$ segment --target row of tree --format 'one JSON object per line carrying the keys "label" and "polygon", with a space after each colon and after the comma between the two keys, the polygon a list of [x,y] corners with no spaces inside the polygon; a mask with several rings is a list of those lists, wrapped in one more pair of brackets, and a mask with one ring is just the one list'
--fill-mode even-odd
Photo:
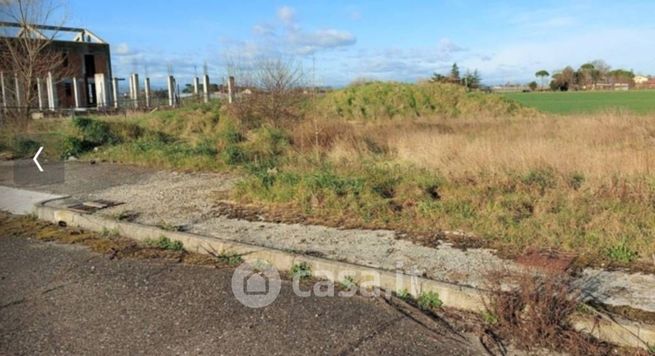
{"label": "row of tree", "polygon": [[[634,86],[634,79],[635,75],[631,70],[617,69],[612,70],[610,66],[602,60],[595,60],[581,65],[576,71],[573,67],[569,66],[552,74],[545,70],[541,70],[535,73],[535,76],[541,80],[541,86],[544,90],[547,77],[551,78],[549,88],[554,91],[583,90],[590,90],[605,86],[611,86],[617,84],[626,84],[630,86]],[[531,87],[534,87],[536,83],[532,83]]]}
{"label": "row of tree", "polygon": [[460,70],[457,64],[458,63],[454,63],[451,68],[450,72],[446,75],[438,73],[434,73],[430,80],[431,82],[442,83],[448,83],[461,85],[466,87],[469,89],[478,89],[480,86],[481,79],[479,74],[477,70],[471,71],[467,70],[464,75],[461,75]]}

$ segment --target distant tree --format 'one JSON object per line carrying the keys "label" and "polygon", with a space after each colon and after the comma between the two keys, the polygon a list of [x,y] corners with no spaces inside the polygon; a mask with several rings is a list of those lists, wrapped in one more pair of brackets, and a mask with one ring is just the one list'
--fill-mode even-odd
{"label": "distant tree", "polygon": [[430,79],[430,82],[436,83],[440,83],[445,82],[449,79],[447,77],[441,74],[435,72]]}
{"label": "distant tree", "polygon": [[456,83],[460,82],[461,78],[460,77],[460,72],[458,67],[456,63],[453,63],[450,73],[450,79],[451,81]]}
{"label": "distant tree", "polygon": [[622,69],[616,69],[608,72],[608,79],[611,84],[616,84],[618,83],[627,84],[634,87],[634,79],[635,75],[633,71],[630,71]]}
{"label": "distant tree", "polygon": [[529,83],[528,86],[529,87],[531,91],[535,91],[538,87],[538,83],[535,81],[533,81]]}
{"label": "distant tree", "polygon": [[481,79],[478,71],[474,70],[471,74],[471,72],[467,71],[465,75],[461,80],[462,85],[463,85],[468,89],[470,90],[479,88]]}
{"label": "distant tree", "polygon": [[550,73],[548,71],[544,70],[541,70],[537,72],[536,71],[535,76],[541,79],[541,84],[542,90],[545,86],[545,79],[550,76]]}
{"label": "distant tree", "polygon": [[590,62],[594,67],[598,76],[597,81],[598,82],[605,81],[607,80],[607,76],[611,69],[611,67],[604,61],[600,59],[598,59]]}
{"label": "distant tree", "polygon": [[598,79],[598,75],[597,71],[592,63],[584,63],[579,69],[577,73],[577,82],[578,84],[587,88],[591,85],[595,85]]}
{"label": "distant tree", "polygon": [[551,90],[558,91],[567,91],[577,86],[577,78],[576,71],[572,67],[568,66],[559,72],[552,75],[552,80],[550,84]]}

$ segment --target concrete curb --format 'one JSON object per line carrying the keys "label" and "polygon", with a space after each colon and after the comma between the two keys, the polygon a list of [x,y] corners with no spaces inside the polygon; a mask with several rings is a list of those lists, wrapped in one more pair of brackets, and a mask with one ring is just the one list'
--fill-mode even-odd
{"label": "concrete curb", "polygon": [[[248,244],[215,237],[210,237],[184,232],[167,231],[156,227],[107,219],[99,216],[83,214],[60,208],[45,206],[48,201],[35,204],[34,210],[37,218],[58,224],[63,223],[69,226],[96,232],[110,231],[140,241],[159,238],[163,236],[182,242],[186,250],[205,254],[222,252],[241,255],[246,262],[253,263],[264,262],[281,271],[288,271],[296,264],[304,262],[310,266],[313,276],[339,282],[349,275],[360,285],[394,291],[405,289],[415,297],[422,292],[436,292],[445,306],[467,311],[480,312],[485,310],[483,299],[484,291],[473,288],[375,268],[294,253],[288,251]],[[602,340],[623,346],[647,349],[649,345],[655,345],[655,326],[621,320],[614,321],[590,316],[577,316],[573,321],[574,327],[579,331],[588,333]]]}

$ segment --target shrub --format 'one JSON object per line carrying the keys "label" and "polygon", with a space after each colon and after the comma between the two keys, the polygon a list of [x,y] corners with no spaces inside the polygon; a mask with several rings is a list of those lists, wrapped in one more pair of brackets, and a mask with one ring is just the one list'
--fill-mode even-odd
{"label": "shrub", "polygon": [[421,309],[426,310],[431,310],[436,308],[440,308],[443,304],[443,303],[439,297],[439,294],[435,292],[430,291],[428,292],[422,292],[419,296],[417,300],[418,305]]}
{"label": "shrub", "polygon": [[343,280],[340,283],[341,288],[345,289],[350,290],[354,289],[357,285],[353,277],[351,276],[345,276]]}
{"label": "shrub", "polygon": [[408,301],[411,300],[411,295],[407,289],[402,289],[400,290],[399,290],[395,293],[397,297],[404,301]]}
{"label": "shrub", "polygon": [[290,273],[292,278],[296,278],[303,279],[311,277],[311,268],[305,261],[298,263],[293,265],[291,270]]}
{"label": "shrub", "polygon": [[621,263],[629,263],[634,261],[638,256],[636,252],[629,248],[624,240],[619,244],[609,248],[607,252],[608,257],[613,261]]}
{"label": "shrub", "polygon": [[93,145],[86,141],[81,140],[76,137],[69,136],[64,139],[62,146],[61,158],[64,159],[73,156],[79,157],[83,153],[88,151],[92,149]]}
{"label": "shrub", "polygon": [[13,149],[15,153],[19,156],[23,156],[24,157],[29,156],[33,156],[41,146],[40,143],[30,138],[18,136],[13,139]]}
{"label": "shrub", "polygon": [[182,242],[177,240],[172,240],[166,236],[162,236],[156,240],[146,240],[146,244],[149,246],[159,248],[164,250],[181,251],[184,249]]}
{"label": "shrub", "polygon": [[570,177],[569,181],[569,185],[572,189],[577,190],[581,188],[585,180],[585,176],[582,173],[578,172],[574,172]]}
{"label": "shrub", "polygon": [[239,265],[243,262],[243,258],[241,255],[237,254],[230,253],[226,251],[222,251],[220,254],[216,255],[217,260],[220,262],[225,264],[229,266],[235,266]]}
{"label": "shrub", "polygon": [[248,161],[247,155],[244,149],[237,145],[232,144],[226,147],[221,153],[222,158],[225,163],[229,165],[238,165],[244,163]]}
{"label": "shrub", "polygon": [[554,170],[551,168],[538,168],[530,171],[522,178],[522,182],[526,185],[539,188],[542,195],[547,189],[555,187],[556,183],[555,174]]}
{"label": "shrub", "polygon": [[[599,353],[599,346],[575,331],[570,323],[570,318],[578,308],[580,292],[569,275],[560,271],[543,274],[526,273],[512,276],[494,274],[488,275],[488,298],[485,302],[488,323],[502,336],[513,340],[520,348],[530,350],[545,348],[560,350],[582,355]],[[503,290],[501,286],[509,283],[512,287],[512,291]]]}
{"label": "shrub", "polygon": [[84,140],[96,145],[111,144],[119,143],[118,137],[114,134],[112,132],[108,123],[84,117],[75,117],[73,120],[73,126],[77,128],[81,134]]}

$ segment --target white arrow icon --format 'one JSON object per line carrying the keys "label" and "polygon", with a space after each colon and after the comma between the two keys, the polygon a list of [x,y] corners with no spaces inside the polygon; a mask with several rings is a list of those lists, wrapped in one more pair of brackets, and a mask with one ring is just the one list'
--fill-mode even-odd
{"label": "white arrow icon", "polygon": [[43,170],[41,166],[38,161],[38,157],[41,153],[43,149],[41,146],[33,158],[33,160],[35,163],[40,172],[43,172]]}

